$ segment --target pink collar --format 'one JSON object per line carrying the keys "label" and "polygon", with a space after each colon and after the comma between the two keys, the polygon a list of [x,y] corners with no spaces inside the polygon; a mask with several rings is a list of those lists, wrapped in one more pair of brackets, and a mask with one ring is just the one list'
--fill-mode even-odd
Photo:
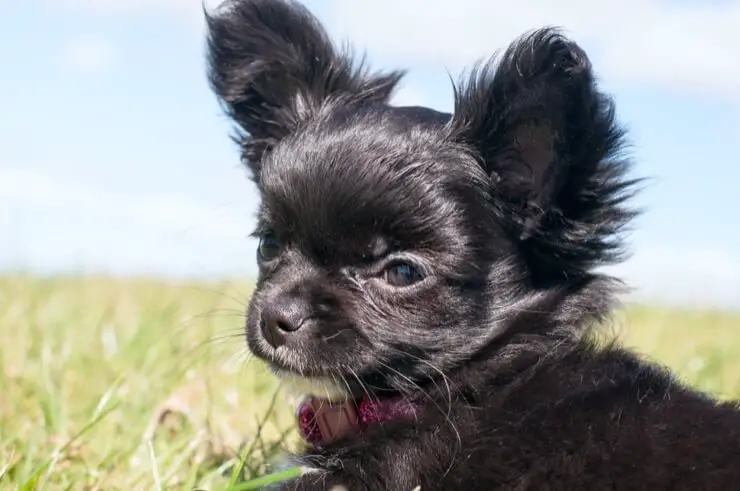
{"label": "pink collar", "polygon": [[359,434],[370,425],[381,423],[392,420],[415,418],[420,408],[419,404],[399,396],[385,399],[370,399],[367,395],[356,401],[352,400],[344,402],[330,402],[326,400],[310,397],[300,404],[297,411],[297,417],[299,430],[303,438],[312,444],[318,446],[329,443],[349,434]]}

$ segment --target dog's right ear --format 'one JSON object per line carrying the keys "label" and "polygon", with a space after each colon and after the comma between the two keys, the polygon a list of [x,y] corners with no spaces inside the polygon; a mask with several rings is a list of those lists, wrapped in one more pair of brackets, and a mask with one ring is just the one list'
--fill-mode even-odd
{"label": "dog's right ear", "polygon": [[301,5],[291,0],[227,0],[212,14],[206,14],[208,29],[208,59],[210,84],[229,115],[238,125],[236,140],[242,147],[245,159],[253,174],[254,179],[259,180],[260,163],[263,156],[281,139],[296,129],[298,125],[316,113],[324,103],[330,100],[348,104],[374,102],[386,102],[403,74],[399,72],[370,75],[361,63],[355,66],[349,53],[337,53],[319,22]]}

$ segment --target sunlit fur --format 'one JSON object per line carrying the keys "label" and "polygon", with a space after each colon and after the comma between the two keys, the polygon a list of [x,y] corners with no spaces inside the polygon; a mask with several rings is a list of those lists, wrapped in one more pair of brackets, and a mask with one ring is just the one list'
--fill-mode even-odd
{"label": "sunlit fur", "polygon": [[[451,115],[420,107],[394,107],[387,103],[403,73],[374,73],[332,46],[320,25],[301,5],[282,0],[230,0],[208,17],[209,80],[235,126],[234,138],[261,196],[256,237],[275,237],[280,247],[275,258],[258,258],[260,274],[247,314],[246,338],[251,351],[284,377],[310,384],[309,391],[328,397],[403,395],[423,402],[426,408],[417,420],[391,422],[304,455],[319,472],[286,484],[286,489],[318,490],[341,484],[352,490],[398,490],[547,489],[730,489],[740,481],[740,418],[734,405],[721,405],[675,381],[669,373],[612,344],[596,348],[588,335],[610,315],[619,281],[596,271],[623,258],[622,234],[635,212],[626,205],[635,190],[612,100],[599,91],[587,54],[554,28],[525,33],[505,51],[469,71],[454,88],[455,108]],[[284,333],[282,344],[270,345],[260,326],[267,308],[289,311],[302,328]],[[401,288],[386,281],[385,271],[398,262],[414,265],[422,280]]]}
{"label": "sunlit fur", "polygon": [[344,402],[352,395],[347,387],[337,379],[333,379],[330,377],[307,378],[288,371],[277,369],[274,374],[281,379],[281,386],[289,396],[294,404],[298,403],[304,398],[309,395],[314,396],[335,402]]}

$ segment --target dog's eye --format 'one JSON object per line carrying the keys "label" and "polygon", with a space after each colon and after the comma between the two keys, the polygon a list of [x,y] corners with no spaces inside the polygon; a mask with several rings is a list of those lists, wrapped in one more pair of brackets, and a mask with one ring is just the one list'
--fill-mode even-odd
{"label": "dog's eye", "polygon": [[280,244],[275,235],[271,233],[268,233],[261,236],[259,240],[258,253],[261,259],[265,261],[269,261],[276,258],[280,252]]}
{"label": "dog's eye", "polygon": [[417,268],[407,263],[396,263],[386,269],[384,277],[386,282],[391,285],[401,287],[413,284],[422,280],[423,276]]}

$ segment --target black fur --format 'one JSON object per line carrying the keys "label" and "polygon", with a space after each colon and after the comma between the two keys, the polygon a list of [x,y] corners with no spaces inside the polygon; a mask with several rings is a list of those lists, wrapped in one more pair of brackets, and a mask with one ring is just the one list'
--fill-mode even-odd
{"label": "black fur", "polygon": [[[262,196],[256,235],[261,238],[260,275],[248,312],[246,335],[250,349],[280,373],[339,383],[355,396],[368,390],[374,398],[397,392],[427,403],[418,421],[389,423],[306,454],[303,459],[319,470],[285,485],[285,489],[324,490],[340,484],[351,490],[387,490],[554,489],[647,489],[726,490],[740,487],[740,414],[735,404],[719,403],[675,381],[671,374],[611,343],[596,345],[591,334],[609,316],[618,282],[595,269],[622,259],[622,232],[635,212],[625,204],[638,183],[628,173],[623,130],[617,125],[612,101],[598,90],[586,53],[556,30],[544,28],[521,37],[502,54],[477,67],[456,89],[454,115],[417,107],[393,107],[387,102],[402,73],[373,74],[333,47],[319,24],[300,4],[282,0],[231,0],[209,16],[209,80],[237,127],[235,138]],[[407,285],[394,284],[397,273],[409,280]]]}

